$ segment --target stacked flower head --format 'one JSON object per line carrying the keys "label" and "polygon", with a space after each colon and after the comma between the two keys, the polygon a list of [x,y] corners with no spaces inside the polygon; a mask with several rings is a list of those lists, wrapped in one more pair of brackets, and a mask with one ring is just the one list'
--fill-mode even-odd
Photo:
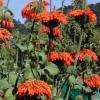
{"label": "stacked flower head", "polygon": [[96,75],[98,74],[94,74],[88,78],[86,78],[83,80],[89,87],[93,88],[100,87],[100,76]]}
{"label": "stacked flower head", "polygon": [[93,11],[89,9],[83,10],[77,9],[79,10],[74,10],[69,13],[68,16],[73,17],[76,19],[81,17],[85,17],[86,16],[88,20],[87,22],[95,22],[96,20],[96,16]]}
{"label": "stacked flower head", "polygon": [[58,10],[54,10],[54,11],[50,13],[46,11],[44,11],[41,15],[41,19],[44,26],[43,26],[41,30],[42,30],[42,32],[50,33],[50,35],[58,37],[60,40],[62,37],[61,29],[58,27],[59,23],[63,24],[67,24],[67,16],[64,15],[62,11]]}
{"label": "stacked flower head", "polygon": [[74,59],[71,57],[70,53],[66,52],[59,52],[61,53],[55,52],[49,52],[49,56],[48,60],[51,61],[61,60],[62,61],[66,64],[69,65],[72,63],[74,63]]}
{"label": "stacked flower head", "polygon": [[[22,10],[22,16],[28,19],[30,19],[39,20],[41,15],[42,11],[46,9],[44,8],[49,5],[48,2],[44,1],[41,3],[37,1],[33,1],[35,2],[31,2],[25,6]],[[40,6],[42,10],[41,12],[39,8],[40,8]]]}
{"label": "stacked flower head", "polygon": [[18,86],[18,90],[17,94],[20,96],[25,96],[27,93],[30,97],[36,95],[40,96],[44,94],[46,95],[47,99],[48,100],[50,100],[51,96],[51,91],[49,85],[43,81],[39,80],[32,80],[34,81],[29,81],[22,83],[21,82]]}

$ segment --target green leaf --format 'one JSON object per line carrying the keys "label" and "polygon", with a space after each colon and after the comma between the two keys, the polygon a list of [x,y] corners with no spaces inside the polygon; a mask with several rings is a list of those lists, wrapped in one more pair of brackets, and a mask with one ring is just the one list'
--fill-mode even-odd
{"label": "green leaf", "polygon": [[39,60],[42,64],[43,63],[47,60],[46,54],[43,52],[39,52],[38,56],[39,54]]}
{"label": "green leaf", "polygon": [[13,85],[15,84],[17,78],[17,74],[14,72],[10,72],[9,75],[9,83]]}
{"label": "green leaf", "polygon": [[10,88],[8,87],[10,86],[6,79],[2,79],[4,80],[0,80],[0,88],[1,90],[4,89]]}
{"label": "green leaf", "polygon": [[57,93],[57,87],[53,87],[52,93],[53,97],[56,97]]}
{"label": "green leaf", "polygon": [[58,67],[54,64],[50,62],[48,62],[46,67],[43,69],[46,71],[48,71],[50,75],[54,76],[58,74],[59,72],[59,71]]}
{"label": "green leaf", "polygon": [[0,99],[1,100],[2,100],[1,96]]}
{"label": "green leaf", "polygon": [[27,50],[27,46],[19,44],[16,44],[17,47],[23,52]]}
{"label": "green leaf", "polygon": [[28,51],[32,51],[34,47],[33,47],[32,43],[29,43],[28,46]]}
{"label": "green leaf", "polygon": [[91,88],[90,87],[86,87],[84,86],[82,87],[85,92],[88,93],[92,92]]}
{"label": "green leaf", "polygon": [[29,67],[27,67],[27,69],[26,67],[23,75],[25,80],[35,79],[34,78],[33,73],[31,68]]}
{"label": "green leaf", "polygon": [[11,88],[7,90],[5,94],[5,100],[16,100],[16,96],[14,96],[12,92],[13,92],[13,88]]}
{"label": "green leaf", "polygon": [[61,97],[57,97],[57,99],[55,100],[65,100]]}
{"label": "green leaf", "polygon": [[74,75],[72,75],[69,77],[69,81],[71,84],[75,84],[76,83],[76,79]]}

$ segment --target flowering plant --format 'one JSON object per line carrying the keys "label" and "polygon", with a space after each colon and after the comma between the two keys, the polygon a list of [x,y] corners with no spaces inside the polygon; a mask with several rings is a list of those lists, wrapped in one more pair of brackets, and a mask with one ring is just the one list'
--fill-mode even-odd
{"label": "flowering plant", "polygon": [[[66,14],[63,11],[63,5],[61,10],[55,9],[50,11],[45,7],[50,6],[51,8],[51,1],[50,4],[46,1],[33,1],[27,4],[22,10],[22,16],[27,20],[24,24],[24,30],[17,28],[16,21],[13,22],[13,14],[8,8],[3,7],[3,0],[0,0],[0,12],[1,10],[0,19],[0,75],[0,100],[57,100],[90,100],[87,98],[91,97],[98,87],[100,87],[100,80],[99,71],[97,71],[98,67],[100,64],[99,54],[93,46],[90,44],[94,42],[91,40],[92,34],[91,27],[95,26],[96,16],[94,12],[88,8],[83,9],[74,9]],[[77,1],[72,1],[74,5]]]}

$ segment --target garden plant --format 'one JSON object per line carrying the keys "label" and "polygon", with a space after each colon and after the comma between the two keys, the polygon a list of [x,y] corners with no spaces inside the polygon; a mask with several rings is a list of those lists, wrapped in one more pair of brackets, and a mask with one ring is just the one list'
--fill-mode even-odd
{"label": "garden plant", "polygon": [[[26,20],[24,24],[24,29],[20,31],[19,28],[14,20],[14,14],[8,6],[10,0],[7,1],[7,5],[4,7],[4,0],[0,0],[0,100],[97,100],[96,95],[98,90],[100,86],[100,35],[100,28],[97,24],[97,18],[95,13],[89,8],[86,0],[72,0],[72,7],[70,11],[64,14],[64,4],[65,0],[62,0],[62,7],[58,9],[52,6],[53,0],[48,1],[40,0],[30,0],[30,2],[24,6],[21,12],[23,18]],[[23,2],[23,0],[20,1]]]}

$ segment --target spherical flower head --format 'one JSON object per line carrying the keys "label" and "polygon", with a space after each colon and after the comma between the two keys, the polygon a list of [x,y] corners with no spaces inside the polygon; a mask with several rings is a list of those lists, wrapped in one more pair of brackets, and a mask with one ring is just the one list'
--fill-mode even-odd
{"label": "spherical flower head", "polygon": [[87,17],[87,21],[85,22],[89,22],[89,23],[97,21],[96,20],[96,14],[94,14],[94,12],[92,10],[88,9],[84,10],[78,9],[76,10],[74,10],[69,13],[68,16],[73,17],[78,21],[83,20],[83,18]]}
{"label": "spherical flower head", "polygon": [[[37,1],[32,1],[34,2],[31,2],[25,6],[22,10],[22,16],[28,19],[33,19],[37,21],[40,20],[41,16],[41,13],[44,11],[42,10],[47,10],[45,8],[48,4],[49,6],[48,2],[44,1],[41,3]],[[41,10],[38,8],[41,7]]]}
{"label": "spherical flower head", "polygon": [[87,85],[88,86],[92,88],[100,87],[100,76],[96,75],[98,74],[94,74],[92,75],[88,78],[86,78],[83,80]]}
{"label": "spherical flower head", "polygon": [[51,96],[51,90],[48,84],[43,81],[39,80],[35,80],[31,81],[27,81],[19,84],[18,87],[18,91],[17,92],[18,96],[22,96],[22,97],[26,95],[27,94],[31,97],[35,95],[40,96],[44,94],[46,95],[47,99],[48,100],[50,100]]}

